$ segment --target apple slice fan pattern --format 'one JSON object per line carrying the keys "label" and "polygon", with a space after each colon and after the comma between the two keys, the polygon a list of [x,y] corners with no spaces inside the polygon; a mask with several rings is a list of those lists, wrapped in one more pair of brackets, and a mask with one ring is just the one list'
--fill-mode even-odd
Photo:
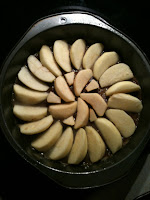
{"label": "apple slice fan pattern", "polygon": [[60,160],[65,163],[72,164],[79,164],[85,162],[92,163],[107,159],[121,149],[129,141],[137,126],[142,108],[141,93],[141,89],[129,66],[121,61],[120,56],[114,51],[106,51],[102,43],[87,44],[84,39],[79,39],[70,44],[63,40],[57,40],[52,47],[45,45],[42,46],[39,52],[29,56],[26,65],[21,68],[19,72],[13,87],[13,113],[18,119],[18,125],[20,130],[20,134],[24,134],[28,137],[34,136],[31,142],[31,148],[40,153],[47,159],[56,160]]}

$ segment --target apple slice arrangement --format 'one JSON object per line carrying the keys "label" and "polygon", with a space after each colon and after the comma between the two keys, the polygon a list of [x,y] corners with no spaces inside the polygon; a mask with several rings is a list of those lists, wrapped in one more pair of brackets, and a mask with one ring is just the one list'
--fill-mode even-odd
{"label": "apple slice arrangement", "polygon": [[15,116],[21,120],[21,124],[19,124],[20,132],[26,135],[37,135],[31,143],[31,147],[37,151],[41,152],[46,158],[54,160],[60,160],[65,159],[68,164],[78,164],[85,160],[86,156],[93,163],[105,158],[109,150],[112,155],[123,147],[123,141],[131,136],[135,131],[142,108],[142,103],[139,96],[141,89],[128,65],[120,62],[119,55],[113,51],[108,52],[104,51],[104,46],[100,43],[95,43],[88,47],[83,39],[78,39],[71,46],[65,40],[58,40],[54,42],[53,49],[45,45],[42,46],[37,56],[31,54],[27,60],[27,65],[22,67],[18,74],[18,82],[14,84],[14,88],[15,99],[13,107],[13,112]]}

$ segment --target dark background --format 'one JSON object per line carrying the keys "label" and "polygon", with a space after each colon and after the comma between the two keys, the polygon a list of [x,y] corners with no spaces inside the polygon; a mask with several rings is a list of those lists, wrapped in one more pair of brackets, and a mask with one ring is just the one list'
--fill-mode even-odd
{"label": "dark background", "polygon": [[[80,10],[82,5],[84,10],[89,9],[94,9],[95,14],[99,14],[110,23],[115,26],[126,34],[137,43],[146,54],[150,60],[150,20],[149,1],[137,1],[135,5],[133,1],[119,1],[107,0],[103,1],[89,0],[72,1],[66,0],[54,0],[53,2],[49,1],[49,4],[41,1],[38,3],[34,4],[18,1],[18,4],[14,5],[9,4],[0,6],[0,27],[0,66],[1,66],[5,58],[16,43],[32,24],[41,17],[48,15],[52,13],[61,11],[60,7],[63,6],[63,10],[71,9],[72,5],[74,10],[78,8]],[[61,197],[67,199],[87,199],[91,200],[100,199],[106,200],[108,199],[121,200],[125,198],[130,188],[134,182],[150,150],[150,144],[148,144],[133,170],[129,174],[128,176],[117,182],[107,186],[99,188],[84,190],[70,190],[59,186],[36,170],[19,156],[9,144],[2,133],[0,131],[0,199],[49,199]]]}

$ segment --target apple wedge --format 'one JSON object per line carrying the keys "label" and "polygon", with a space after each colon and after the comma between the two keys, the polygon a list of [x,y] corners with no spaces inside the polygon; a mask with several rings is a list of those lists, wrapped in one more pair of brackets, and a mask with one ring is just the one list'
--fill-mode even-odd
{"label": "apple wedge", "polygon": [[83,68],[87,69],[92,68],[95,62],[98,58],[102,52],[104,47],[101,43],[96,43],[92,45],[91,45],[86,52],[83,58]]}
{"label": "apple wedge", "polygon": [[85,157],[87,153],[87,138],[85,130],[82,128],[81,128],[77,131],[72,148],[68,157],[68,163],[71,164],[79,164]]}
{"label": "apple wedge", "polygon": [[127,65],[123,63],[119,63],[119,64],[114,65],[106,70],[102,75],[99,80],[100,86],[102,87],[106,87],[114,84],[115,83],[133,78],[133,74],[131,70],[128,65]]}
{"label": "apple wedge", "polygon": [[141,89],[140,86],[135,83],[134,83],[130,81],[121,81],[123,82],[119,82],[113,85],[109,88],[108,89],[106,92],[106,96],[110,96],[117,93],[128,93],[138,91]]}
{"label": "apple wedge", "polygon": [[35,77],[30,73],[26,66],[22,67],[18,74],[18,79],[24,84],[28,87],[35,90],[40,91],[47,91],[49,88],[48,84],[47,86],[46,84]]}
{"label": "apple wedge", "polygon": [[89,116],[89,109],[87,104],[80,98],[78,98],[77,105],[77,114],[75,123],[74,128],[75,129],[76,129],[86,126],[88,122]]}
{"label": "apple wedge", "polygon": [[96,162],[103,158],[105,154],[106,150],[106,148],[105,144],[100,135],[92,126],[88,126],[85,128],[87,136],[88,148],[89,156],[92,163]]}
{"label": "apple wedge", "polygon": [[103,116],[106,110],[107,106],[107,105],[103,98],[97,93],[81,93],[80,96],[81,98],[91,105],[93,109],[94,109],[98,116]]}
{"label": "apple wedge", "polygon": [[32,90],[28,88],[26,88],[17,84],[15,84],[14,83],[13,90],[15,94],[16,99],[23,103],[32,105],[37,104],[45,100],[46,100],[46,99],[48,95],[48,93],[46,92],[41,92]]}
{"label": "apple wedge", "polygon": [[43,119],[33,122],[27,123],[20,125],[19,124],[20,130],[20,132],[27,135],[31,135],[40,133],[44,131],[50,127],[53,122],[53,118],[50,114],[49,116],[43,118]]}
{"label": "apple wedge", "polygon": [[113,108],[119,109],[131,112],[135,112],[136,113],[141,112],[142,108],[143,108],[142,103],[139,99],[131,95],[122,93],[116,93],[118,94],[114,94],[109,98],[108,103],[108,107]]}
{"label": "apple wedge", "polygon": [[57,77],[54,83],[55,89],[57,93],[61,98],[62,99],[66,102],[70,102],[75,101],[75,97],[69,87],[63,76],[58,76],[60,77]]}
{"label": "apple wedge", "polygon": [[76,69],[80,69],[82,62],[83,58],[86,48],[86,44],[84,40],[83,39],[79,39],[75,41],[72,45],[70,51],[70,55],[71,61],[73,65]]}
{"label": "apple wedge", "polygon": [[85,86],[88,82],[92,76],[93,74],[91,69],[87,69],[79,71],[75,78],[73,86],[74,86],[74,91],[76,96],[80,96],[80,94]]}
{"label": "apple wedge", "polygon": [[106,116],[110,119],[108,120],[112,121],[120,132],[123,137],[127,138],[131,136],[134,132],[136,128],[135,124],[133,120],[127,113],[122,110],[116,109],[108,109],[105,114],[106,114]]}
{"label": "apple wedge", "polygon": [[58,121],[54,124],[47,130],[39,136],[34,140],[32,141],[31,146],[35,148],[37,150],[41,152],[43,152],[47,151],[57,142],[61,135],[63,130],[63,128],[60,122]]}
{"label": "apple wedge", "polygon": [[72,116],[68,117],[68,118],[63,120],[63,123],[67,125],[72,126],[75,124],[75,120],[73,116]]}
{"label": "apple wedge", "polygon": [[35,121],[41,119],[47,115],[47,107],[34,106],[20,105],[14,105],[13,112],[15,116],[22,120],[27,121]]}
{"label": "apple wedge", "polygon": [[64,75],[69,86],[73,85],[75,74],[74,72],[69,72],[71,73],[67,73]]}
{"label": "apple wedge", "polygon": [[106,52],[101,55],[97,60],[94,65],[93,70],[93,74],[96,80],[100,80],[99,79],[104,72],[111,66],[115,64],[119,61],[119,57],[117,53],[113,51],[111,52]]}
{"label": "apple wedge", "polygon": [[71,72],[72,69],[70,60],[69,51],[69,46],[67,42],[63,40],[56,40],[54,43],[53,49],[55,60],[56,58],[56,61],[62,69],[66,72]]}
{"label": "apple wedge", "polygon": [[108,120],[109,119],[103,118],[98,118],[95,122],[95,123],[97,127],[100,131],[107,145],[113,154],[117,152],[122,146],[122,139],[120,134],[118,130],[113,124],[113,123]]}
{"label": "apple wedge", "polygon": [[55,77],[46,67],[42,66],[41,62],[34,56],[32,55],[30,55],[27,60],[28,66],[30,70],[33,74],[35,76],[39,79],[45,82],[53,82],[55,78]]}
{"label": "apple wedge", "polygon": [[90,122],[92,122],[96,120],[97,118],[97,117],[93,109],[90,108],[90,119],[89,117]]}
{"label": "apple wedge", "polygon": [[49,106],[49,111],[52,116],[57,119],[65,119],[71,116],[76,112],[77,106],[77,102],[75,101],[76,102],[68,103],[64,104],[54,105]]}
{"label": "apple wedge", "polygon": [[45,66],[53,75],[54,73],[54,76],[58,77],[58,76],[62,75],[62,73],[59,67],[54,58],[53,54],[51,50],[48,46],[44,45],[43,45],[39,52],[40,60],[43,66]]}
{"label": "apple wedge", "polygon": [[52,149],[51,149],[49,154],[48,157],[53,160],[58,160],[63,158],[67,156],[69,153],[71,149],[73,142],[73,131],[71,127],[68,127],[63,133]]}
{"label": "apple wedge", "polygon": [[52,92],[50,92],[47,97],[47,102],[50,103],[61,103],[61,98],[54,93]]}
{"label": "apple wedge", "polygon": [[99,86],[98,82],[93,79],[87,86],[86,88],[85,88],[87,92],[90,92],[91,91],[99,88]]}

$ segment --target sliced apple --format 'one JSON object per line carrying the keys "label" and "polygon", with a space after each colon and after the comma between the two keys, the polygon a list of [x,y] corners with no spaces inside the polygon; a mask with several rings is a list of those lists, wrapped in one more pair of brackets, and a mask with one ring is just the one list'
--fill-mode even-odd
{"label": "sliced apple", "polygon": [[23,103],[32,105],[37,104],[43,101],[47,98],[48,94],[47,92],[41,92],[32,90],[28,88],[26,88],[17,84],[14,84],[13,88],[15,95],[16,99]]}
{"label": "sliced apple", "polygon": [[58,95],[66,102],[70,102],[75,101],[75,97],[69,87],[63,76],[58,76],[60,77],[57,77],[54,83],[55,89]]}
{"label": "sliced apple", "polygon": [[110,119],[108,120],[112,121],[120,132],[122,136],[126,138],[131,136],[134,132],[136,128],[135,124],[133,120],[127,113],[122,110],[116,109],[108,109],[105,114],[106,114],[106,116]]}
{"label": "sliced apple", "polygon": [[107,105],[103,98],[97,93],[81,93],[80,96],[81,98],[91,105],[93,109],[94,109],[98,116],[103,116],[107,107]]}
{"label": "sliced apple", "polygon": [[95,122],[95,123],[97,127],[100,131],[107,145],[112,152],[113,154],[117,152],[122,146],[122,139],[120,134],[118,130],[113,124],[113,123],[108,120],[109,119],[103,118],[98,118]]}
{"label": "sliced apple", "polygon": [[68,158],[68,163],[71,164],[79,164],[85,157],[87,153],[87,138],[85,130],[82,128],[80,128],[77,132],[75,138],[71,151]]}
{"label": "sliced apple", "polygon": [[73,142],[73,131],[71,127],[68,127],[63,133],[52,149],[49,154],[48,157],[53,160],[58,160],[63,158],[67,156],[69,153],[71,149]]}
{"label": "sliced apple", "polygon": [[99,86],[98,82],[93,79],[87,86],[86,88],[85,88],[87,92],[90,92],[91,91],[99,88]]}
{"label": "sliced apple", "polygon": [[128,65],[127,65],[123,63],[119,63],[119,64],[114,65],[106,70],[102,75],[99,80],[99,82],[102,88],[103,87],[104,87],[112,85],[115,83],[133,78],[133,74],[131,70]]}
{"label": "sliced apple", "polygon": [[72,126],[75,124],[75,120],[73,116],[72,116],[68,117],[68,118],[63,120],[63,123],[67,125]]}
{"label": "sliced apple", "polygon": [[54,43],[53,49],[54,55],[55,58],[60,67],[66,72],[71,72],[72,69],[70,60],[69,51],[69,46],[67,42],[63,40],[56,40]]}
{"label": "sliced apple", "polygon": [[76,69],[80,69],[82,62],[83,58],[86,48],[86,44],[84,40],[83,39],[79,39],[75,41],[72,45],[70,51],[70,55],[71,61],[74,66]]}
{"label": "sliced apple", "polygon": [[100,80],[99,79],[104,72],[111,66],[115,64],[119,61],[119,57],[117,53],[113,51],[111,52],[106,52],[101,55],[97,60],[94,65],[93,70],[93,74],[96,79],[96,80]]}
{"label": "sliced apple", "polygon": [[87,125],[89,117],[89,109],[87,104],[80,98],[78,98],[77,107],[77,114],[75,123],[74,128],[77,129]]}
{"label": "sliced apple", "polygon": [[54,118],[59,119],[65,119],[71,116],[76,112],[77,106],[77,102],[75,101],[76,102],[68,103],[64,104],[54,105],[49,106],[49,111]]}
{"label": "sliced apple", "polygon": [[73,85],[75,73],[73,72],[69,72],[71,73],[67,73],[64,75],[66,79],[69,86]]}
{"label": "sliced apple", "polygon": [[49,88],[48,84],[47,86],[46,84],[35,77],[30,73],[26,66],[25,66],[23,67],[22,67],[18,74],[18,77],[21,82],[30,88],[38,91],[47,91]]}
{"label": "sliced apple", "polygon": [[35,121],[41,119],[47,115],[47,107],[34,106],[20,105],[14,105],[13,112],[15,115],[17,117],[22,120],[27,121]]}
{"label": "sliced apple", "polygon": [[58,65],[55,60],[52,52],[48,46],[45,45],[44,44],[40,50],[39,57],[40,55],[40,60],[43,66],[44,66],[52,73],[57,77],[61,75],[62,75],[62,73]]}
{"label": "sliced apple", "polygon": [[50,103],[61,103],[61,98],[54,93],[52,92],[50,92],[47,97],[47,102]]}
{"label": "sliced apple", "polygon": [[92,76],[93,74],[91,69],[87,69],[79,71],[75,78],[74,82],[73,86],[74,84],[74,91],[76,96],[80,96],[80,94],[85,86],[88,82]]}
{"label": "sliced apple", "polygon": [[34,56],[32,55],[30,55],[27,60],[28,66],[30,70],[33,74],[34,75],[39,79],[45,82],[53,82],[55,78],[55,77],[46,67],[42,66],[41,62]]}
{"label": "sliced apple", "polygon": [[140,86],[135,83],[134,83],[130,81],[121,81],[123,82],[119,82],[113,85],[109,88],[108,89],[106,92],[106,96],[110,96],[117,93],[128,93],[137,91],[141,89]]}
{"label": "sliced apple", "polygon": [[61,135],[63,130],[63,128],[60,122],[58,121],[54,124],[47,130],[39,136],[33,141],[32,140],[31,146],[35,148],[37,150],[41,152],[43,152],[47,151],[57,142]]}
{"label": "sliced apple", "polygon": [[53,122],[53,118],[50,114],[49,116],[43,118],[43,119],[33,122],[27,123],[20,125],[19,124],[20,130],[20,132],[27,135],[31,135],[40,133],[44,131],[50,127]]}
{"label": "sliced apple", "polygon": [[95,62],[98,58],[103,50],[104,46],[100,43],[96,43],[92,45],[91,45],[86,52],[83,58],[83,68],[87,69],[92,68]]}
{"label": "sliced apple", "polygon": [[92,122],[96,120],[97,118],[97,117],[93,109],[90,108],[90,119],[89,117],[90,121],[91,122]]}
{"label": "sliced apple", "polygon": [[87,138],[88,145],[88,149],[89,155],[91,162],[93,162],[93,163],[98,161],[103,158],[103,157],[105,154],[106,148],[105,144],[100,135],[93,127],[89,126],[87,126],[85,130],[86,130]]}
{"label": "sliced apple", "polygon": [[135,112],[137,113],[141,111],[143,107],[141,101],[137,98],[131,95],[122,93],[116,93],[118,94],[114,94],[109,98],[108,103],[108,107],[113,108],[119,109],[131,112]]}

